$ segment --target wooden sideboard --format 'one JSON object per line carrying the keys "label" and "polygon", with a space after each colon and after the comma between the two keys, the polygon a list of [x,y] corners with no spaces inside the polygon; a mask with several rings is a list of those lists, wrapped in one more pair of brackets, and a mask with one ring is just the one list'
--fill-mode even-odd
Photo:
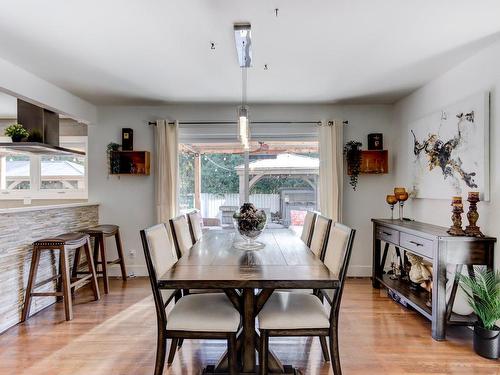
{"label": "wooden sideboard", "polygon": [[[401,301],[412,307],[426,317],[432,322],[432,337],[436,340],[444,340],[446,336],[446,328],[448,324],[455,325],[472,325],[476,319],[474,315],[463,316],[452,313],[452,307],[458,287],[458,276],[465,264],[470,275],[474,274],[473,265],[486,265],[489,269],[493,269],[494,259],[494,245],[497,238],[487,237],[478,238],[474,237],[450,236],[447,232],[447,228],[415,221],[383,219],[372,219],[373,225],[373,251],[372,282],[374,288],[378,288],[382,285],[389,289],[398,296]],[[407,281],[391,279],[384,271],[390,245],[394,246],[400,259],[404,259],[407,251],[422,257],[433,265],[433,272],[432,307],[427,307],[428,293],[422,290],[412,290]],[[446,293],[447,275],[446,267],[448,263],[456,266],[450,298],[447,303]],[[386,244],[382,252],[382,243]]]}

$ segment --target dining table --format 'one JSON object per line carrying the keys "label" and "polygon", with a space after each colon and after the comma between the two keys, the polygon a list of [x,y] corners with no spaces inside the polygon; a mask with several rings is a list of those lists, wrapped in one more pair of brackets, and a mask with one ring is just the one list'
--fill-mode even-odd
{"label": "dining table", "polygon": [[[266,229],[257,240],[265,246],[256,250],[242,250],[234,246],[236,241],[241,241],[241,237],[233,229],[207,230],[198,241],[165,273],[158,278],[158,287],[162,289],[210,289],[223,291],[234,306],[240,313],[242,322],[237,338],[238,365],[242,374],[257,374],[256,355],[259,349],[259,335],[256,329],[256,318],[270,296],[276,289],[337,289],[340,281],[291,229],[282,229]],[[269,350],[269,371],[275,373],[292,373],[296,370],[291,366],[283,365],[273,352]],[[217,364],[205,367],[204,373],[227,374],[227,352],[222,355]]]}

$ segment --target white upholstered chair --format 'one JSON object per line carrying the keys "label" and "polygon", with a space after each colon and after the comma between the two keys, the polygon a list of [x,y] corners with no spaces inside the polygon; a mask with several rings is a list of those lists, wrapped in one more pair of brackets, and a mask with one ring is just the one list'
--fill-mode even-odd
{"label": "white upholstered chair", "polygon": [[157,225],[140,231],[147,266],[154,298],[157,318],[157,349],[154,375],[159,375],[163,373],[166,354],[166,339],[171,339],[170,353],[168,359],[168,365],[173,362],[179,340],[188,339],[226,339],[228,344],[228,352],[229,374],[237,375],[236,350],[236,334],[240,326],[240,313],[234,307],[225,294],[220,293],[202,294],[194,294],[181,297],[167,315],[166,308],[174,296],[178,296],[178,291],[166,293],[158,287],[158,278],[177,262],[177,254],[171,250],[165,224]]}
{"label": "white upholstered chair", "polygon": [[192,246],[194,242],[193,242],[188,222],[185,215],[180,215],[176,217],[169,220],[174,243],[177,253],[179,258],[187,252]]}
{"label": "white upholstered chair", "polygon": [[335,375],[341,375],[341,368],[338,347],[338,320],[342,295],[354,238],[355,230],[341,224],[335,223],[330,232],[325,255],[325,264],[333,274],[338,275],[338,284],[336,289],[332,284],[332,289],[321,291],[328,303],[328,307],[324,305],[318,296],[311,294],[279,292],[273,293],[258,315],[260,335],[259,371],[261,375],[267,374],[268,364],[268,357],[269,337],[276,336],[317,336],[325,338],[329,337],[331,362]]}
{"label": "white upholstered chair", "polygon": [[203,231],[202,232],[203,223],[200,211],[198,210],[194,210],[191,212],[187,213],[187,217],[189,224],[189,226],[193,244],[195,243],[202,237]]}
{"label": "white upholstered chair", "polygon": [[311,211],[308,211],[305,216],[303,228],[301,236],[302,241],[309,247],[311,243],[312,231],[316,217],[316,213]]}
{"label": "white upholstered chair", "polygon": [[330,231],[332,220],[324,216],[317,214],[314,223],[312,233],[311,241],[309,246],[311,251],[319,258],[323,259],[324,252],[326,247],[328,238]]}

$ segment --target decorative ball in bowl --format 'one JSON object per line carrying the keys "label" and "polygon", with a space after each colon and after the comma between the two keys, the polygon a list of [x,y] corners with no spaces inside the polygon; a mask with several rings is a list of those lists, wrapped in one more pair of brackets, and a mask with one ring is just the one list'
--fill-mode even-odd
{"label": "decorative ball in bowl", "polygon": [[267,216],[265,212],[256,208],[252,203],[244,203],[240,208],[233,216],[234,227],[243,239],[243,241],[238,241],[234,243],[234,247],[245,250],[255,250],[263,248],[265,245],[262,243],[255,240],[261,235],[265,228],[267,223]]}

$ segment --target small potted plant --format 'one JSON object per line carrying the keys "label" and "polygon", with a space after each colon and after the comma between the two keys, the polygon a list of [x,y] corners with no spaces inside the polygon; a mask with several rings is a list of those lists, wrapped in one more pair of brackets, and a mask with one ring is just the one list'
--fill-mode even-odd
{"label": "small potted plant", "polygon": [[5,130],[5,135],[11,137],[12,141],[15,142],[19,142],[23,139],[29,136],[29,132],[20,124],[13,124],[8,126]]}
{"label": "small potted plant", "polygon": [[460,281],[460,285],[466,294],[469,305],[470,305],[479,319],[474,326],[473,346],[476,353],[483,357],[491,359],[498,359],[500,354],[500,328],[495,324],[500,318],[500,272],[496,272],[476,269],[474,277],[461,275]]}
{"label": "small potted plant", "polygon": [[344,154],[346,158],[348,174],[350,178],[350,184],[353,188],[355,191],[357,186],[358,181],[358,177],[360,173],[361,163],[361,149],[362,143],[357,141],[348,141],[344,147]]}

